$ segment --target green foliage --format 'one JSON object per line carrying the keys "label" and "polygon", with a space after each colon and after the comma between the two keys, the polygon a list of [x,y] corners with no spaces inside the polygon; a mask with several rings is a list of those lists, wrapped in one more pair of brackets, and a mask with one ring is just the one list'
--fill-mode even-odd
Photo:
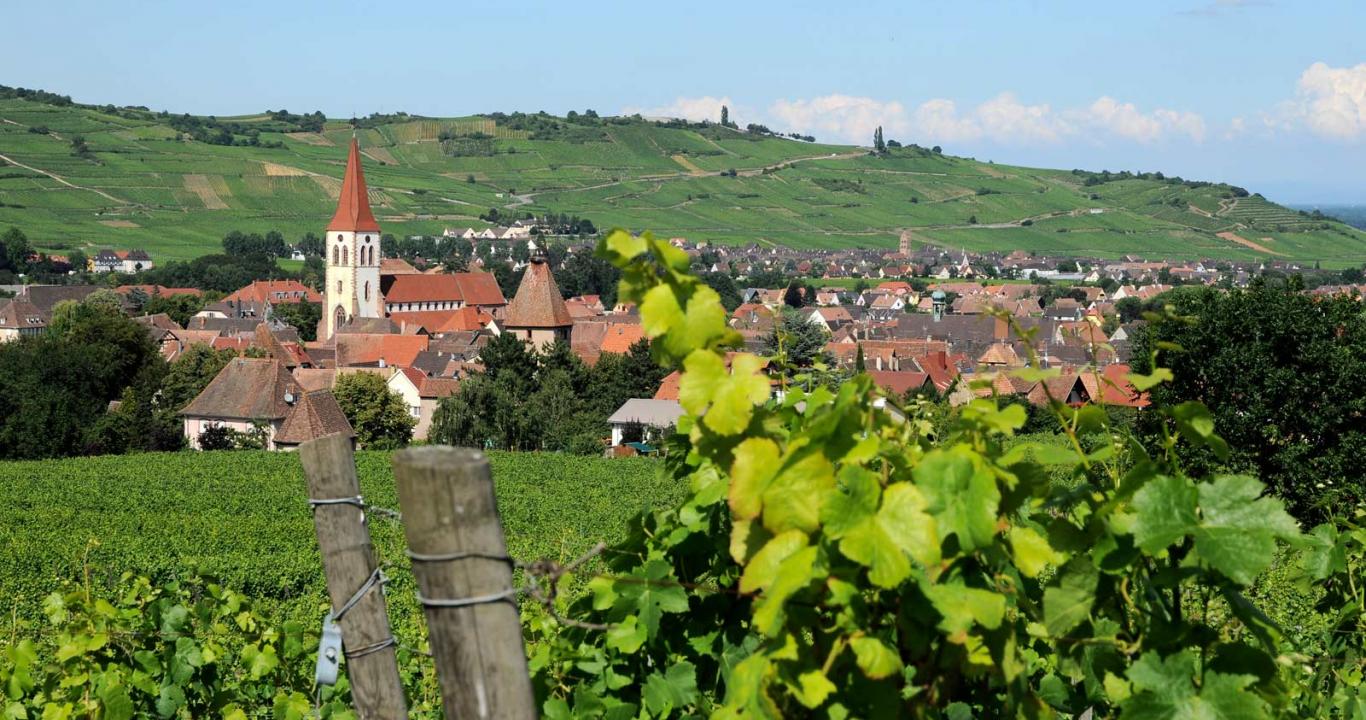
{"label": "green foliage", "polygon": [[349,686],[343,678],[337,686],[320,688],[315,715],[311,654],[318,640],[295,621],[274,626],[254,610],[245,596],[212,583],[193,581],[155,586],[145,578],[126,574],[108,590],[70,582],[42,601],[46,624],[39,640],[23,639],[0,651],[0,686],[4,687],[5,718],[97,717],[106,720],[129,720],[135,717],[205,717],[244,718],[271,707],[276,718],[355,718],[349,707]]}
{"label": "green foliage", "polygon": [[1306,520],[1323,518],[1333,507],[1352,506],[1366,498],[1359,465],[1366,446],[1366,319],[1359,301],[1348,297],[1320,298],[1259,280],[1246,290],[1183,289],[1162,296],[1170,310],[1155,314],[1134,339],[1135,371],[1147,374],[1157,350],[1174,379],[1153,389],[1154,400],[1167,406],[1194,400],[1205,404],[1230,449],[1227,461],[1209,450],[1190,454],[1189,460],[1200,468],[1227,467],[1236,472],[1252,472],[1288,502],[1296,516]]}
{"label": "green foliage", "polygon": [[355,432],[357,440],[361,447],[378,450],[389,450],[404,447],[411,441],[412,433],[417,421],[409,412],[402,397],[389,389],[383,377],[372,373],[359,372],[340,375],[331,391]]}
{"label": "green foliage", "polygon": [[603,353],[592,367],[586,365],[561,341],[538,353],[530,350],[524,342],[507,334],[492,339],[480,352],[485,371],[465,379],[456,393],[441,401],[434,415],[429,437],[433,442],[504,449],[565,451],[580,454],[601,454],[604,438],[608,433],[607,418],[629,398],[653,397],[665,373],[650,357],[649,343],[637,342],[626,354]]}
{"label": "green foliage", "polygon": [[281,302],[272,304],[272,313],[275,318],[295,328],[301,340],[310,342],[316,340],[318,323],[321,319],[321,303],[299,302]]}
{"label": "green foliage", "polygon": [[[668,468],[690,491],[683,504],[641,516],[632,538],[612,552],[612,576],[590,580],[591,593],[567,611],[610,626],[601,634],[581,628],[544,629],[532,661],[549,716],[709,715],[716,717],[1042,717],[1082,713],[1128,718],[1271,717],[1323,706],[1314,694],[1333,683],[1306,681],[1281,635],[1244,594],[1257,575],[1272,564],[1278,541],[1305,542],[1294,520],[1249,477],[1194,475],[1180,459],[1188,446],[1227,453],[1208,412],[1196,404],[1154,408],[1160,434],[1155,454],[1125,435],[1097,408],[1052,407],[1071,450],[1013,440],[1027,413],[982,398],[968,403],[933,443],[933,426],[910,408],[902,421],[874,403],[870,379],[860,375],[834,389],[790,390],[781,402],[771,402],[761,359],[739,352],[726,367],[721,353],[737,342],[711,290],[687,273],[686,256],[652,237],[613,232],[598,250],[623,269],[622,297],[638,303],[658,359],[683,368],[679,397],[685,409]],[[1351,673],[1334,676],[1343,703],[1354,702],[1361,669],[1359,654],[1348,656]],[[1324,531],[1312,567],[1340,571],[1338,543]],[[1343,616],[1360,623],[1360,606],[1338,598]],[[1051,482],[1052,469],[1065,469],[1073,485]],[[1084,432],[1103,438],[1083,449]]]}
{"label": "green foliage", "polygon": [[[142,418],[146,419],[165,364],[155,350],[144,328],[121,314],[118,295],[100,290],[83,303],[63,302],[56,307],[46,333],[0,345],[0,431],[0,458],[41,458],[101,451],[109,441],[109,424],[103,419],[112,400],[135,400]],[[126,425],[125,432],[157,449],[161,444]]]}

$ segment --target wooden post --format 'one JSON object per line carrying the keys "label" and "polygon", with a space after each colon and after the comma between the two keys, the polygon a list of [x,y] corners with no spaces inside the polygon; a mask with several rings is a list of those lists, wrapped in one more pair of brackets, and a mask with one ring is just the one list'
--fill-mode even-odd
{"label": "wooden post", "polygon": [[[314,510],[314,522],[320,548],[332,610],[334,614],[369,580],[377,567],[363,510],[353,503],[318,504]],[[394,649],[392,645],[346,660],[354,708],[361,719],[399,720],[408,716]],[[324,501],[359,497],[360,493],[351,440],[340,433],[303,443],[299,451],[311,499]],[[339,621],[344,647],[348,653],[374,647],[392,638],[384,597],[378,585],[366,593]]]}
{"label": "wooden post", "polygon": [[427,602],[424,610],[443,697],[446,718],[532,719],[537,717],[512,581],[512,569],[495,501],[494,488],[488,461],[482,451],[444,446],[427,446],[403,450],[394,456],[394,469],[404,527],[419,591]]}

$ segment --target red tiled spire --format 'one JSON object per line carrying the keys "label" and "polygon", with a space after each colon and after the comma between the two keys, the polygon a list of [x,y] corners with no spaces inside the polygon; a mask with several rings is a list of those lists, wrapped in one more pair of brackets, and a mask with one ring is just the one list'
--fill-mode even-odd
{"label": "red tiled spire", "polygon": [[351,143],[344,177],[337,209],[327,229],[328,231],[379,232],[379,226],[372,212],[368,200],[367,189],[361,164],[357,139],[353,137]]}

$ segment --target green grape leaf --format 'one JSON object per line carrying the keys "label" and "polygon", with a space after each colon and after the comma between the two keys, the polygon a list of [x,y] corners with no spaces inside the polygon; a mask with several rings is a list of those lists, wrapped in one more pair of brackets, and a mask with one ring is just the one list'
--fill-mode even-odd
{"label": "green grape leaf", "polygon": [[766,636],[773,637],[783,630],[784,606],[789,597],[810,583],[815,577],[814,566],[818,556],[818,547],[806,547],[784,559],[779,565],[773,581],[756,604],[753,614],[754,628]]}
{"label": "green grape leaf", "polygon": [[749,353],[737,353],[731,361],[731,372],[727,374],[724,362],[717,353],[706,350],[694,350],[684,361],[685,371],[680,379],[679,400],[685,410],[694,415],[703,414],[702,421],[709,429],[723,435],[739,434],[748,424],[755,406],[766,401],[769,396],[769,380],[760,372],[765,361]]}
{"label": "green grape leaf", "polygon": [[605,251],[615,254],[615,258],[609,255],[609,260],[619,265],[640,255],[648,250],[648,244],[644,237],[635,236],[625,230],[615,229],[599,243],[599,253]]}
{"label": "green grape leaf", "polygon": [[767,589],[773,582],[783,561],[808,545],[808,538],[805,532],[793,529],[782,533],[773,538],[751,558],[742,575],[739,588],[741,592],[748,593]]}
{"label": "green grape leaf", "polygon": [[830,681],[822,671],[816,669],[801,674],[798,678],[798,683],[794,693],[797,698],[805,707],[813,709],[822,705],[832,692],[838,688]]}
{"label": "green grape leaf", "polygon": [[827,537],[837,540],[852,530],[861,526],[876,514],[881,494],[880,480],[877,475],[866,469],[855,465],[845,465],[838,473],[838,492],[831,493],[821,510],[822,530]]}
{"label": "green grape leaf", "polygon": [[635,654],[646,640],[646,629],[639,624],[636,615],[628,615],[621,621],[611,626],[606,632],[606,646],[627,655]]}
{"label": "green grape leaf", "polygon": [[670,665],[665,673],[654,672],[648,676],[642,695],[645,707],[653,714],[660,717],[666,716],[675,709],[684,707],[694,702],[697,696],[697,689],[694,665],[686,661],[680,661]]}
{"label": "green grape leaf", "polygon": [[1299,537],[1299,528],[1278,499],[1260,497],[1265,486],[1254,478],[1243,476],[1221,476],[1208,483],[1193,484],[1183,478],[1162,476],[1151,481],[1135,494],[1133,505],[1138,515],[1133,530],[1139,547],[1152,555],[1189,535],[1193,536],[1196,556],[1229,579],[1245,586],[1270,565],[1274,556],[1276,539],[1295,539]]}
{"label": "green grape leaf", "polygon": [[1265,704],[1257,694],[1246,690],[1257,679],[1251,675],[1230,675],[1206,671],[1198,688],[1195,683],[1196,663],[1194,655],[1190,650],[1182,650],[1163,659],[1154,651],[1145,652],[1129,669],[1127,674],[1132,686],[1132,694],[1121,703],[1122,717],[1126,720],[1254,720],[1270,717]]}
{"label": "green grape leaf", "polygon": [[861,524],[847,533],[840,542],[840,550],[847,557],[869,568],[869,579],[876,585],[886,588],[894,587],[906,579],[911,570],[908,555],[925,566],[939,562],[939,543],[935,519],[924,511],[926,503],[918,488],[908,483],[896,483],[883,492],[882,506],[874,517],[865,519]]}
{"label": "green grape leaf", "polygon": [[964,552],[991,545],[996,531],[996,519],[1000,498],[1000,493],[993,476],[984,468],[978,467],[973,452],[961,446],[948,450],[936,449],[927,454],[913,470],[913,478],[928,502],[927,511],[935,517],[940,540],[954,534]]}
{"label": "green grape leaf", "polygon": [[816,530],[819,526],[820,513],[823,504],[834,488],[834,467],[819,450],[809,450],[796,461],[788,460],[763,491],[763,524],[770,532],[777,533],[794,528],[809,532]]}
{"label": "green grape leaf", "polygon": [[659,284],[646,292],[640,305],[641,327],[649,338],[657,338],[682,327],[685,322],[685,316],[672,287],[666,284]]}
{"label": "green grape leaf", "polygon": [[1285,511],[1280,499],[1260,497],[1264,487],[1260,481],[1246,476],[1222,476],[1198,486],[1202,518],[1194,533],[1196,553],[1211,566],[1230,579],[1247,586],[1274,560],[1276,538],[1293,539],[1299,536],[1299,526]]}
{"label": "green grape leaf", "polygon": [[131,698],[126,687],[118,684],[111,684],[104,687],[99,691],[98,695],[103,711],[100,716],[102,720],[131,720],[135,709]]}
{"label": "green grape leaf", "polygon": [[1086,556],[1078,556],[1062,568],[1054,584],[1046,589],[1044,595],[1044,622],[1050,637],[1061,637],[1087,619],[1093,606],[1099,577],[1096,569]]}
{"label": "green grape leaf", "polygon": [[1184,478],[1173,476],[1158,476],[1144,485],[1134,496],[1133,504],[1137,517],[1133,529],[1136,542],[1141,549],[1150,554],[1157,553],[1184,537],[1194,528],[1198,521],[1196,511],[1198,499],[1198,492],[1194,485]]}
{"label": "green grape leaf", "polygon": [[864,636],[851,639],[850,645],[856,657],[857,664],[866,676],[875,680],[891,676],[901,670],[902,666],[901,660],[898,654],[881,641],[875,638]]}
{"label": "green grape leaf", "polygon": [[1141,392],[1149,389],[1163,382],[1170,382],[1175,378],[1170,368],[1154,368],[1154,373],[1148,375],[1144,375],[1136,373],[1130,373],[1127,378],[1129,383],[1137,390]]}
{"label": "green grape leaf", "polygon": [[1035,578],[1048,566],[1058,564],[1066,560],[1066,555],[1055,551],[1044,537],[1032,528],[1021,526],[1015,526],[1009,531],[1008,536],[1017,568],[1026,577]]}
{"label": "green grape leaf", "polygon": [[731,471],[731,482],[729,492],[729,504],[735,518],[748,520],[758,517],[762,508],[762,496],[779,465],[780,450],[775,442],[766,438],[755,437],[746,439],[736,446]]}
{"label": "green grape leaf", "polygon": [[922,588],[936,610],[943,617],[937,626],[950,635],[951,641],[961,644],[965,641],[967,632],[976,624],[990,630],[999,627],[1004,617],[1006,605],[1004,596],[984,589],[968,587],[960,581],[938,584],[927,584]]}

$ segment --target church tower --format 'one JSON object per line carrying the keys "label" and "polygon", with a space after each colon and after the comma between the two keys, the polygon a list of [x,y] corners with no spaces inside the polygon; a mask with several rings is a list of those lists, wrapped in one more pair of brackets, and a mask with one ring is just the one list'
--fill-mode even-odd
{"label": "church tower", "polygon": [[354,318],[379,318],[384,316],[380,293],[380,266],[382,258],[379,226],[370,208],[357,140],[353,136],[337,209],[327,228],[325,239],[326,281],[324,291],[325,300],[318,339],[325,340],[333,337],[339,328]]}

